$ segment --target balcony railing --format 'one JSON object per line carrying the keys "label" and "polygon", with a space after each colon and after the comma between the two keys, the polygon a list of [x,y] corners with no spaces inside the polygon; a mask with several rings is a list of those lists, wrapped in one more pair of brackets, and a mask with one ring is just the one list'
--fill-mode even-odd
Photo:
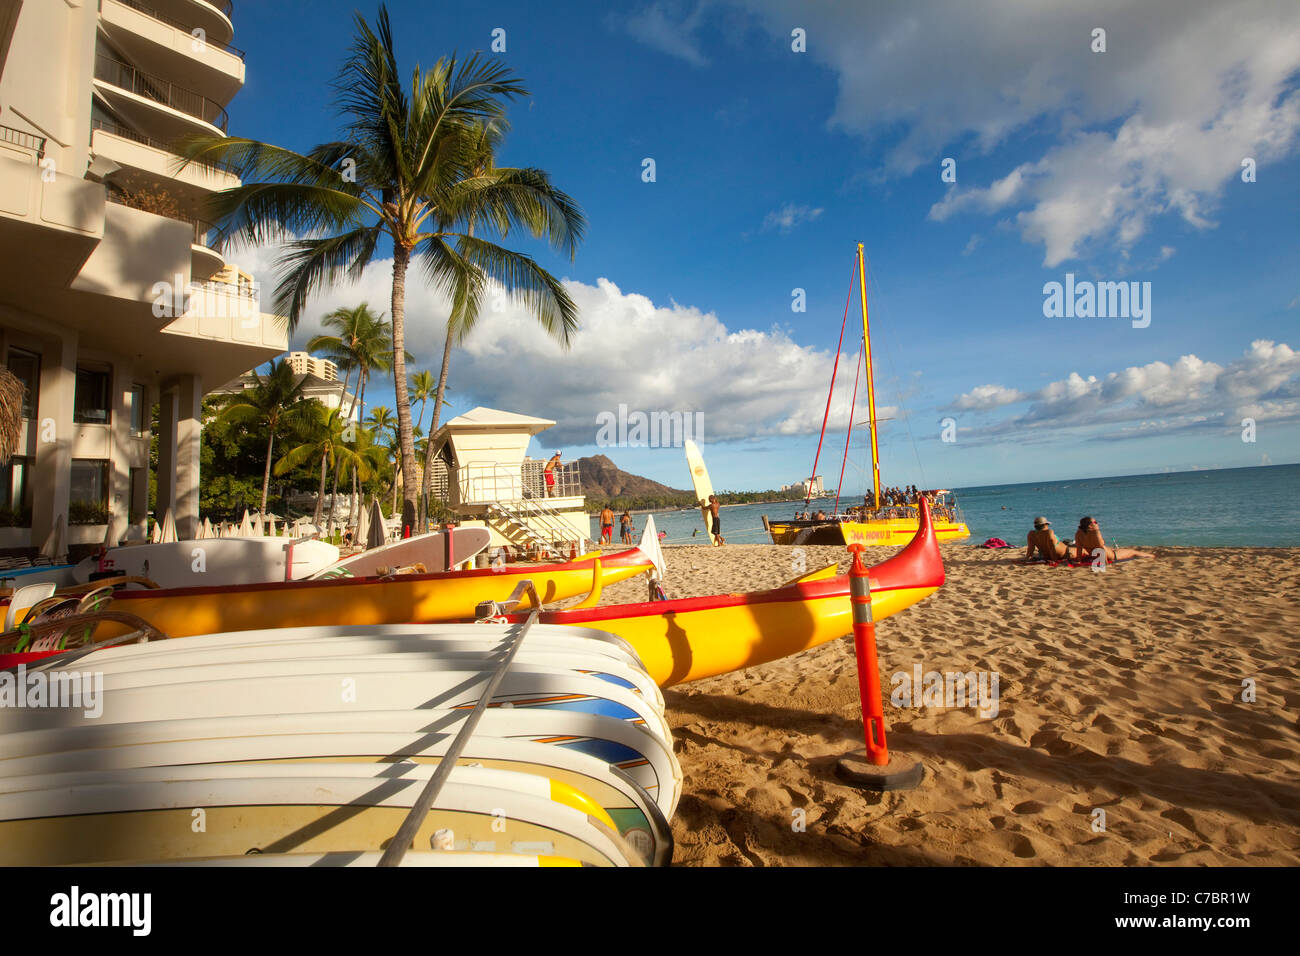
{"label": "balcony railing", "polygon": [[[194,25],[162,13],[147,5],[136,0],[117,0],[115,1],[136,10],[155,20],[179,29],[187,33],[193,33]],[[243,59],[245,55],[243,51],[229,44],[205,37],[203,42]],[[229,18],[229,9],[225,13]]]}
{"label": "balcony railing", "polygon": [[47,139],[43,137],[6,126],[0,125],[0,140],[24,148],[32,150],[39,159],[43,158]]}
{"label": "balcony railing", "polygon": [[138,198],[109,189],[106,195],[108,201],[191,225],[193,232],[193,244],[198,245],[220,252],[223,244],[219,232],[215,238],[209,239],[209,234],[217,232],[217,227],[212,223],[180,214],[154,203],[143,202]]}
{"label": "balcony railing", "polygon": [[[92,130],[99,130],[175,155],[176,151],[172,145],[145,135],[134,130],[109,121],[97,119],[92,119]],[[192,160],[188,165],[197,166],[215,173],[225,172],[219,168],[209,163],[198,160]]]}
{"label": "balcony railing", "polygon": [[159,77],[145,73],[128,64],[100,52],[95,60],[95,78],[207,122],[225,132],[228,124],[228,116],[225,109],[198,93],[175,85]]}

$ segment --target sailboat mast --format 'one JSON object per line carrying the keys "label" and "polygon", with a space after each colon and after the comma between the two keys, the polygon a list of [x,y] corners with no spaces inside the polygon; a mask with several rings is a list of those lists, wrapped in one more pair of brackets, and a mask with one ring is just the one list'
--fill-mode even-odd
{"label": "sailboat mast", "polygon": [[881,505],[878,441],[874,392],[874,379],[869,329],[867,300],[865,284],[865,273],[863,243],[858,243],[858,272],[860,280],[860,288],[864,346],[864,355],[867,373],[867,389],[871,443],[874,508],[879,509]]}

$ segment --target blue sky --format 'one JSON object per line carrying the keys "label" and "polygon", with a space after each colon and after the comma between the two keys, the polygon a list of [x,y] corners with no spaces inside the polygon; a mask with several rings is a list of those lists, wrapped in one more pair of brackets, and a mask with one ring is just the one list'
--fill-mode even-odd
{"label": "blue sky", "polygon": [[[760,0],[610,4],[391,2],[405,66],[490,48],[494,28],[505,30],[505,60],[533,94],[510,108],[511,130],[499,163],[542,167],[583,206],[590,228],[573,263],[526,239],[518,245],[568,281],[585,326],[569,354],[556,349],[513,305],[485,317],[451,362],[452,413],[483,403],[559,421],[534,441],[534,453],[607,454],[621,467],[681,487],[689,480],[680,448],[595,447],[597,413],[618,410],[704,412],[703,447],[717,488],[777,487],[810,474],[857,242],[866,244],[885,483],[948,486],[1290,462],[1300,459],[1300,49],[1300,7],[1294,3],[1150,0],[1136,14],[1127,3],[963,2],[839,4]],[[353,3],[280,1],[235,4],[236,44],[247,50],[247,85],[231,105],[231,132],[303,150],[337,133],[328,87],[348,49]],[[1045,318],[1044,283],[1076,281],[1150,283],[1150,325],[1136,329],[1129,318]],[[408,342],[420,368],[439,366],[446,304],[420,288],[408,289]],[[391,262],[377,261],[359,283],[320,295],[295,339],[301,344],[328,310],[363,299],[386,309]],[[832,486],[838,474],[857,337],[854,302],[821,472]],[[230,256],[271,286],[275,251],[265,247]],[[855,432],[845,488],[861,489],[866,448]],[[943,159],[955,159],[956,183],[941,179]],[[367,404],[394,404],[374,382]],[[805,290],[807,311],[791,311],[794,289]],[[1241,161],[1255,159],[1255,182],[1243,182]],[[655,160],[655,182],[643,182],[643,159]],[[1254,442],[1242,441],[1244,417],[1254,419]],[[806,52],[794,51],[793,30],[804,30]]]}

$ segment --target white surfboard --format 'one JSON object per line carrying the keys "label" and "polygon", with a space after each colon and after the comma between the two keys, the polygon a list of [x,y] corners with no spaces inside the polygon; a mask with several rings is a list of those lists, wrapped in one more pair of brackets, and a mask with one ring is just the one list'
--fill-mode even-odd
{"label": "white surfboard", "polygon": [[448,535],[444,532],[434,532],[405,539],[355,554],[337,561],[311,576],[320,578],[329,577],[344,573],[356,577],[378,576],[384,568],[393,569],[420,564],[430,573],[448,570],[474,558],[490,544],[490,532],[485,528],[454,529],[450,538],[451,560],[448,561]]}
{"label": "white surfboard", "polygon": [[307,578],[338,560],[338,548],[317,539],[286,539],[269,537],[190,540],[110,548],[102,558],[90,557],[75,565],[74,575],[78,583],[87,583],[92,573],[105,571],[149,578],[164,588],[204,587],[263,583]]}
{"label": "white surfboard", "polygon": [[709,498],[714,492],[702,455],[694,440],[687,439],[684,443],[685,452],[695,494],[704,521],[706,534],[711,533],[712,523],[709,504]]}
{"label": "white surfboard", "polygon": [[[219,741],[211,746],[241,748],[224,752],[256,753],[263,737],[295,742],[305,755],[313,747],[323,750],[365,749],[361,741],[383,738],[394,741],[385,754],[400,755],[413,748],[434,754],[446,751],[465,717],[465,711],[430,709],[403,711],[374,710],[327,713],[305,713],[109,723],[85,721],[78,725],[8,734],[0,761],[0,778],[95,767],[104,769],[205,762],[207,741]],[[482,753],[478,741],[507,740],[534,743],[591,756],[624,773],[652,797],[664,813],[671,816],[680,798],[683,776],[670,742],[641,725],[605,715],[535,708],[485,710],[465,753]]]}
{"label": "white surfboard", "polygon": [[[447,734],[431,744],[425,735],[380,733],[364,734],[335,734],[260,735],[255,737],[211,738],[67,752],[45,758],[38,771],[0,776],[0,793],[49,788],[53,779],[75,779],[79,785],[112,781],[111,773],[130,769],[187,767],[209,766],[211,775],[234,775],[227,765],[254,762],[338,763],[343,761],[373,768],[373,776],[380,777],[383,766],[407,762],[440,764],[453,739]],[[672,836],[667,819],[650,794],[631,777],[594,755],[525,739],[481,738],[471,738],[456,765],[510,771],[561,782],[591,797],[610,815],[619,833],[641,851],[648,865],[664,865],[671,858]],[[155,780],[171,776],[164,769]]]}
{"label": "white surfboard", "polygon": [[[156,768],[52,775],[30,783],[34,788],[0,794],[0,865],[49,865],[270,852],[378,851],[391,839],[435,768],[426,764],[385,765],[334,763],[278,763]],[[614,866],[641,865],[640,857],[612,828],[564,799],[548,779],[515,772],[457,766],[417,834],[416,846],[429,847],[436,830],[450,829],[449,850],[568,855],[594,865]],[[204,808],[204,829],[176,825],[197,807]],[[104,826],[104,814],[113,814],[114,827]]]}

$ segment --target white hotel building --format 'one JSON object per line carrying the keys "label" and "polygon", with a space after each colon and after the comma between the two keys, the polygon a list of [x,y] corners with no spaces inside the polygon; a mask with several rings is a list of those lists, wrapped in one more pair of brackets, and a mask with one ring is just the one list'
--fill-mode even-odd
{"label": "white hotel building", "polygon": [[40,545],[61,515],[69,518],[69,544],[102,542],[109,514],[128,523],[130,536],[142,535],[147,517],[151,408],[159,405],[158,513],[172,507],[181,537],[193,536],[198,519],[201,404],[204,393],[286,351],[288,334],[282,319],[259,312],[251,278],[226,261],[202,218],[204,197],[239,181],[223,172],[195,165],[179,171],[169,144],[189,132],[225,133],[227,105],[244,83],[243,54],[233,46],[230,0],[0,0],[0,357],[28,387],[25,428],[16,457],[0,475],[0,553]]}

